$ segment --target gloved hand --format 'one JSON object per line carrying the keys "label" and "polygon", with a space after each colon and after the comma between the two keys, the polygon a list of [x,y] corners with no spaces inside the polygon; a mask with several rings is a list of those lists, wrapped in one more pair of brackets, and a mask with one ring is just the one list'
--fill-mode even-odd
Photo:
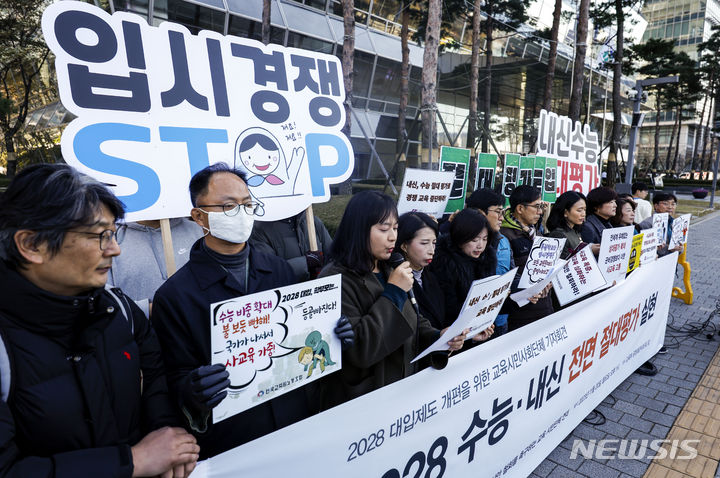
{"label": "gloved hand", "polygon": [[305,254],[309,276],[310,279],[315,279],[318,275],[324,264],[324,256],[322,251],[316,250],[318,251],[309,251],[305,253]]}
{"label": "gloved hand", "polygon": [[341,341],[342,349],[346,349],[350,348],[354,345],[354,341],[355,335],[351,325],[348,319],[345,315],[341,315],[338,321],[334,330],[336,335]]}
{"label": "gloved hand", "polygon": [[189,376],[183,391],[183,404],[203,414],[207,414],[227,396],[227,388],[230,384],[229,373],[223,364],[210,365],[202,366],[192,371]]}

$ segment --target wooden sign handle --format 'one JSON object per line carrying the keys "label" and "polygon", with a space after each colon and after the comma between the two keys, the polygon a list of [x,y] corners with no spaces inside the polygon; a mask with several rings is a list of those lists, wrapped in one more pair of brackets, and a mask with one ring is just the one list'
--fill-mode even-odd
{"label": "wooden sign handle", "polygon": [[317,236],[314,221],[314,213],[311,204],[306,210],[306,214],[307,230],[310,250],[314,251],[318,250]]}
{"label": "wooden sign handle", "polygon": [[165,260],[167,274],[168,278],[176,272],[176,267],[173,248],[170,224],[168,218],[160,219],[161,235]]}

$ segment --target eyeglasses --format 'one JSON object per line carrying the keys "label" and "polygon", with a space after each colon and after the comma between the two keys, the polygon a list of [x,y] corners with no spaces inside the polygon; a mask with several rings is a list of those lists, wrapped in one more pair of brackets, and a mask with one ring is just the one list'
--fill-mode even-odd
{"label": "eyeglasses", "polygon": [[672,201],[662,201],[657,204],[664,205],[662,206],[667,207],[671,208],[676,207],[676,202]]}
{"label": "eyeglasses", "polygon": [[72,230],[68,232],[72,232],[94,236],[97,236],[99,240],[99,246],[101,251],[105,251],[111,244],[113,237],[117,243],[120,244],[124,238],[127,226],[125,224],[117,225],[116,230],[107,229],[99,233],[84,231],[78,231]]}
{"label": "eyeglasses", "polygon": [[259,205],[255,203],[250,203],[240,204],[233,202],[220,205],[198,205],[197,208],[210,207],[219,207],[223,209],[223,213],[228,216],[232,217],[237,215],[242,208],[246,214],[253,216],[257,210]]}
{"label": "eyeglasses", "polygon": [[502,215],[504,210],[504,208],[499,207],[497,208],[488,208],[488,213],[494,213],[500,215]]}
{"label": "eyeglasses", "polygon": [[522,204],[527,207],[532,207],[539,211],[543,211],[545,208],[544,204],[540,203],[541,204]]}

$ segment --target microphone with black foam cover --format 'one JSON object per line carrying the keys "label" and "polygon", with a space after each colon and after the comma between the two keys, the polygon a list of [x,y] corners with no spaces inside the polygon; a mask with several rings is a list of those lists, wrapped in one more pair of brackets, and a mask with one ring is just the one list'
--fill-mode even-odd
{"label": "microphone with black foam cover", "polygon": [[[396,268],[404,262],[407,261],[402,254],[398,252],[393,252],[388,260],[391,267]],[[418,316],[420,315],[419,307],[415,298],[415,296],[412,288],[410,288],[407,294],[410,301],[415,311]]]}

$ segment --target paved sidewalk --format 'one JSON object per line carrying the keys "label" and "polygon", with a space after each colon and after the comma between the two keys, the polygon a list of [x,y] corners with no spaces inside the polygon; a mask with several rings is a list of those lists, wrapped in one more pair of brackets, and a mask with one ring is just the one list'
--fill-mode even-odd
{"label": "paved sidewalk", "polygon": [[[693,305],[687,305],[679,299],[672,299],[665,342],[668,348],[668,354],[655,356],[651,361],[658,367],[659,373],[653,377],[631,374],[597,409],[607,418],[603,425],[593,425],[583,422],[535,469],[531,478],[569,478],[582,477],[601,478],[654,477],[655,472],[646,473],[651,462],[650,458],[636,459],[586,459],[581,455],[574,459],[569,458],[574,439],[617,440],[660,440],[665,439],[716,352],[720,343],[719,326],[720,314],[716,315],[711,324],[701,333],[692,336],[671,330],[687,326],[698,325],[706,321],[720,299],[720,213],[713,213],[692,224],[689,233],[688,260],[692,269],[691,282],[694,293]],[[688,466],[686,472],[662,476],[701,476],[697,466]],[[678,267],[674,286],[684,289],[682,282],[682,268]],[[703,463],[703,467],[713,466],[709,476],[720,478],[720,473],[716,474],[717,462]],[[706,339],[706,334],[712,334],[712,340]]]}

